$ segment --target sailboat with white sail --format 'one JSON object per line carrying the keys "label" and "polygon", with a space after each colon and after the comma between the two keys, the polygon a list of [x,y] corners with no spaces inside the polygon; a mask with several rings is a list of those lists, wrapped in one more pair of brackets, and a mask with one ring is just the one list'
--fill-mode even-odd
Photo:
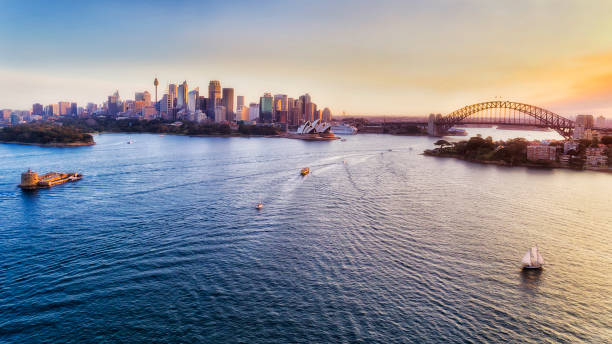
{"label": "sailboat with white sail", "polygon": [[544,264],[544,260],[542,256],[539,251],[537,244],[529,250],[528,250],[522,259],[523,269],[541,269]]}

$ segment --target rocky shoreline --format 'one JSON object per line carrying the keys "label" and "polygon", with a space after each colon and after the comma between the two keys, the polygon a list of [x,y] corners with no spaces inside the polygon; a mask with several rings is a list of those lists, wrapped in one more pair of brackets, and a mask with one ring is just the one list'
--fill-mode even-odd
{"label": "rocky shoreline", "polygon": [[31,145],[35,146],[46,147],[58,147],[62,148],[69,147],[78,147],[95,145],[97,143],[93,142],[83,142],[61,143],[45,143],[47,144],[41,143],[20,142],[12,141],[0,141],[0,143],[5,144]]}
{"label": "rocky shoreline", "polygon": [[452,158],[472,163],[475,163],[487,165],[493,165],[507,167],[511,168],[514,167],[522,167],[542,169],[567,169],[577,171],[584,171],[584,170],[601,172],[612,173],[612,168],[608,168],[606,169],[602,168],[596,169],[591,168],[587,169],[581,169],[575,168],[568,166],[562,165],[558,163],[542,164],[532,163],[525,163],[511,164],[505,161],[497,160],[484,160],[470,159],[460,156],[452,154],[447,154],[433,153],[429,151],[424,151],[422,155],[435,157],[446,158]]}

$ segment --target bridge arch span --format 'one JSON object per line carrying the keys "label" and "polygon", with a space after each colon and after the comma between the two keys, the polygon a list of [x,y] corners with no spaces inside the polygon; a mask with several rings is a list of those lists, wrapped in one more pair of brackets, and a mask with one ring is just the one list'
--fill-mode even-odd
{"label": "bridge arch span", "polygon": [[[479,103],[466,106],[454,111],[447,115],[430,118],[429,128],[430,134],[434,135],[445,132],[454,125],[463,123],[474,114],[491,109],[506,109],[519,112],[535,119],[535,125],[545,126],[555,130],[562,136],[567,139],[571,138],[576,124],[572,121],[543,108],[527,104],[516,102],[499,100]],[[488,124],[506,124],[529,125],[534,125],[534,123],[508,122],[506,118],[501,117],[487,121]]]}

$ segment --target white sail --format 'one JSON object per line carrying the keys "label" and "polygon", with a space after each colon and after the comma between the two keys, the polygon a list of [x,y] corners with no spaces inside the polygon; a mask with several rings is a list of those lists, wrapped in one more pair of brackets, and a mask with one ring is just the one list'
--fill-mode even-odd
{"label": "white sail", "polygon": [[538,251],[537,260],[537,264],[540,265],[544,265],[544,260],[540,253]]}
{"label": "white sail", "polygon": [[537,246],[533,247],[532,246],[530,253],[531,266],[537,266],[538,254],[538,250]]}
{"label": "white sail", "polygon": [[522,259],[522,264],[527,266],[531,265],[531,252],[529,251],[528,250]]}

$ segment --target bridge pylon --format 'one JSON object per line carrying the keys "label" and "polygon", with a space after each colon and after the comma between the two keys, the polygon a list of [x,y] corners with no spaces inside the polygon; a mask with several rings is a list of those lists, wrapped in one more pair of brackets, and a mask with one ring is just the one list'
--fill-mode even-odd
{"label": "bridge pylon", "polygon": [[442,127],[438,124],[437,123],[443,115],[439,114],[430,114],[428,120],[428,124],[427,131],[428,135],[433,136],[443,136],[444,131]]}

